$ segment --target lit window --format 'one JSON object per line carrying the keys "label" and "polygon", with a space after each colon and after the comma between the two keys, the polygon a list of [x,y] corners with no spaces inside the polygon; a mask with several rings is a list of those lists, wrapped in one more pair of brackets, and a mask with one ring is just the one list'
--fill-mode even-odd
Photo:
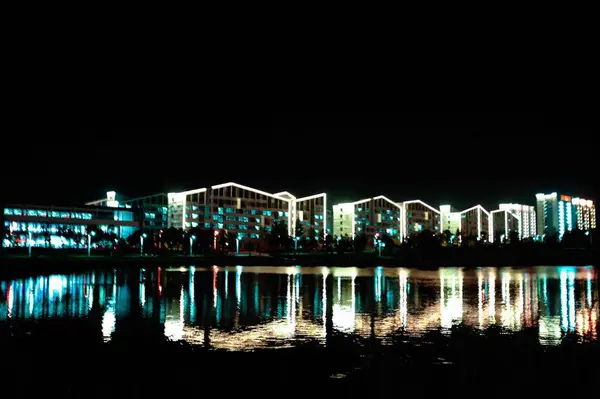
{"label": "lit window", "polygon": [[252,211],[251,209],[251,215],[256,215],[257,211],[253,209]]}
{"label": "lit window", "polygon": [[13,215],[13,210],[10,208],[5,208],[4,211],[4,215]]}
{"label": "lit window", "polygon": [[39,217],[47,217],[47,212],[44,210],[38,210],[38,212],[37,212]]}
{"label": "lit window", "polygon": [[261,220],[260,218],[256,218],[255,220],[258,224],[259,222],[260,224]]}
{"label": "lit window", "polygon": [[23,215],[22,214],[22,213],[21,209],[13,209],[13,211],[14,215],[19,216]]}
{"label": "lit window", "polygon": [[218,209],[218,214],[221,215],[223,214],[223,209],[224,208],[220,207]]}
{"label": "lit window", "polygon": [[281,217],[283,216],[283,211],[278,211],[278,216]]}
{"label": "lit window", "polygon": [[256,230],[260,230],[260,226],[254,226]]}
{"label": "lit window", "polygon": [[219,216],[217,215],[213,215],[213,220],[219,220]]}
{"label": "lit window", "polygon": [[208,229],[211,227],[211,224],[207,222],[208,223],[204,223],[204,227]]}
{"label": "lit window", "polygon": [[287,217],[289,216],[288,212],[284,212],[284,216]]}
{"label": "lit window", "polygon": [[223,227],[223,223],[217,223],[217,227],[220,229],[224,228]]}
{"label": "lit window", "polygon": [[268,210],[264,210],[263,212],[263,216],[272,216],[272,211]]}

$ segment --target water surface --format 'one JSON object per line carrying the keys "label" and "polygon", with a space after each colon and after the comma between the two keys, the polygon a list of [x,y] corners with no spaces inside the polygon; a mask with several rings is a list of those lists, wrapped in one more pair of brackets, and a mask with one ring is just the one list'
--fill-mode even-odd
{"label": "water surface", "polygon": [[25,330],[34,320],[38,330],[53,321],[65,321],[64,328],[69,328],[69,320],[86,321],[106,343],[122,332],[140,326],[172,340],[182,340],[192,344],[216,349],[249,350],[268,347],[283,348],[307,342],[326,343],[327,337],[339,332],[380,339],[386,344],[395,334],[403,333],[405,337],[421,338],[430,331],[439,330],[449,333],[453,326],[464,325],[483,331],[492,326],[500,326],[507,335],[526,329],[536,330],[541,345],[556,345],[569,334],[579,342],[598,340],[598,307],[597,269],[591,267],[465,268],[447,268],[431,271],[401,268],[299,267],[238,267],[182,267],[88,271],[71,274],[59,274],[0,281],[0,326],[18,325]]}

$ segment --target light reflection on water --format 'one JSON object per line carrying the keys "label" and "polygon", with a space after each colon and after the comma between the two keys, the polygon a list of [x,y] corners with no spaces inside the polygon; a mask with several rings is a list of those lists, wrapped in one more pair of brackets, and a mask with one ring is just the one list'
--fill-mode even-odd
{"label": "light reflection on water", "polygon": [[598,289],[595,269],[590,267],[479,268],[475,269],[451,268],[429,271],[400,268],[230,267],[192,268],[151,268],[138,271],[124,270],[86,272],[66,275],[38,276],[0,282],[0,323],[20,322],[60,318],[86,318],[97,326],[105,341],[111,340],[124,320],[134,318],[156,322],[167,338],[221,349],[248,350],[263,347],[286,347],[310,340],[323,343],[333,331],[357,334],[364,337],[381,337],[385,343],[392,334],[401,331],[415,337],[440,328],[445,331],[459,324],[483,330],[491,326],[501,326],[509,333],[528,328],[537,328],[540,344],[556,345],[569,333],[581,340],[597,340],[598,322]]}

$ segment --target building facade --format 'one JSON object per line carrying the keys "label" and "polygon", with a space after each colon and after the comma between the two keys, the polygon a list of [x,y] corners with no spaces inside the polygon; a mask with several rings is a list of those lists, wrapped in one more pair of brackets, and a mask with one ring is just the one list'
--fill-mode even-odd
{"label": "building facade", "polygon": [[76,248],[87,248],[87,235],[89,227],[96,227],[111,237],[127,239],[134,231],[140,228],[139,216],[136,210],[131,209],[85,206],[78,207],[46,206],[19,204],[9,204],[1,207],[2,213],[2,246],[6,248],[17,247]]}
{"label": "building facade", "polygon": [[437,234],[442,231],[442,221],[440,211],[420,200],[411,200],[402,203],[402,207],[405,216],[403,219],[404,225],[402,229],[404,237],[407,237],[424,230],[427,230]]}
{"label": "building facade", "polygon": [[285,223],[289,236],[294,236],[295,232],[296,220],[302,225],[304,235],[309,235],[313,230],[316,239],[322,240],[327,229],[327,220],[326,216],[327,198],[325,193],[317,194],[312,196],[297,198],[289,192],[282,192],[273,194],[235,183],[229,182],[204,188],[168,194],[168,226],[186,230],[198,227],[226,231],[234,234],[241,239],[262,239],[266,233],[270,233],[274,223]]}
{"label": "building facade", "polygon": [[337,237],[345,237],[354,238],[355,235],[364,233],[371,242],[376,234],[386,234],[396,241],[402,240],[402,227],[403,213],[402,206],[392,201],[384,196],[376,196],[378,197],[369,198],[350,203],[338,204],[333,206],[333,235]]}
{"label": "building facade", "polygon": [[490,231],[490,213],[484,209],[480,204],[460,212],[461,218],[460,228],[459,230],[462,235],[471,236],[475,236],[479,240],[485,237],[489,237]]}
{"label": "building facade", "polygon": [[537,221],[535,208],[533,206],[518,204],[509,203],[499,204],[499,210],[505,210],[513,214],[518,218],[519,224],[518,230],[520,239],[535,237],[538,234],[537,229]]}
{"label": "building facade", "polygon": [[447,230],[452,234],[460,231],[461,216],[460,212],[455,209],[450,205],[440,205],[441,224],[441,228],[442,232]]}
{"label": "building facade", "polygon": [[519,227],[521,223],[518,216],[506,209],[499,209],[490,212],[490,229],[491,233],[489,237],[489,242],[502,242],[509,239],[511,232],[520,232]]}
{"label": "building facade", "polygon": [[588,230],[596,228],[596,222],[595,205],[592,201],[580,198],[574,198],[568,195],[560,194],[555,192],[550,194],[536,194],[537,206],[538,235],[551,234],[558,234],[559,240],[564,233],[575,229],[584,230]]}
{"label": "building facade", "polygon": [[575,208],[577,227],[580,230],[588,230],[596,228],[596,216],[595,205],[592,200],[587,200],[580,198],[573,198],[572,203]]}

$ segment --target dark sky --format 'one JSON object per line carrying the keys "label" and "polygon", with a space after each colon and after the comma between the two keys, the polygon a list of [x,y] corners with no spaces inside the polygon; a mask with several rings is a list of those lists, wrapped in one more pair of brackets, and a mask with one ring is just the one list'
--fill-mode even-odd
{"label": "dark sky", "polygon": [[131,197],[154,193],[196,188],[231,181],[269,191],[289,191],[300,196],[326,191],[333,202],[350,201],[381,194],[398,201],[418,198],[437,206],[443,202],[463,208],[480,203],[486,206],[509,201],[533,204],[535,192],[560,191],[595,200],[597,191],[594,156],[584,155],[591,152],[592,129],[549,126],[548,113],[360,113],[273,113],[262,127],[246,128],[242,126],[227,128],[119,128],[46,129],[42,134],[48,139],[32,140],[33,130],[21,129],[4,145],[15,150],[4,152],[9,171],[3,179],[0,201],[37,203],[76,204],[102,197],[110,189]]}

